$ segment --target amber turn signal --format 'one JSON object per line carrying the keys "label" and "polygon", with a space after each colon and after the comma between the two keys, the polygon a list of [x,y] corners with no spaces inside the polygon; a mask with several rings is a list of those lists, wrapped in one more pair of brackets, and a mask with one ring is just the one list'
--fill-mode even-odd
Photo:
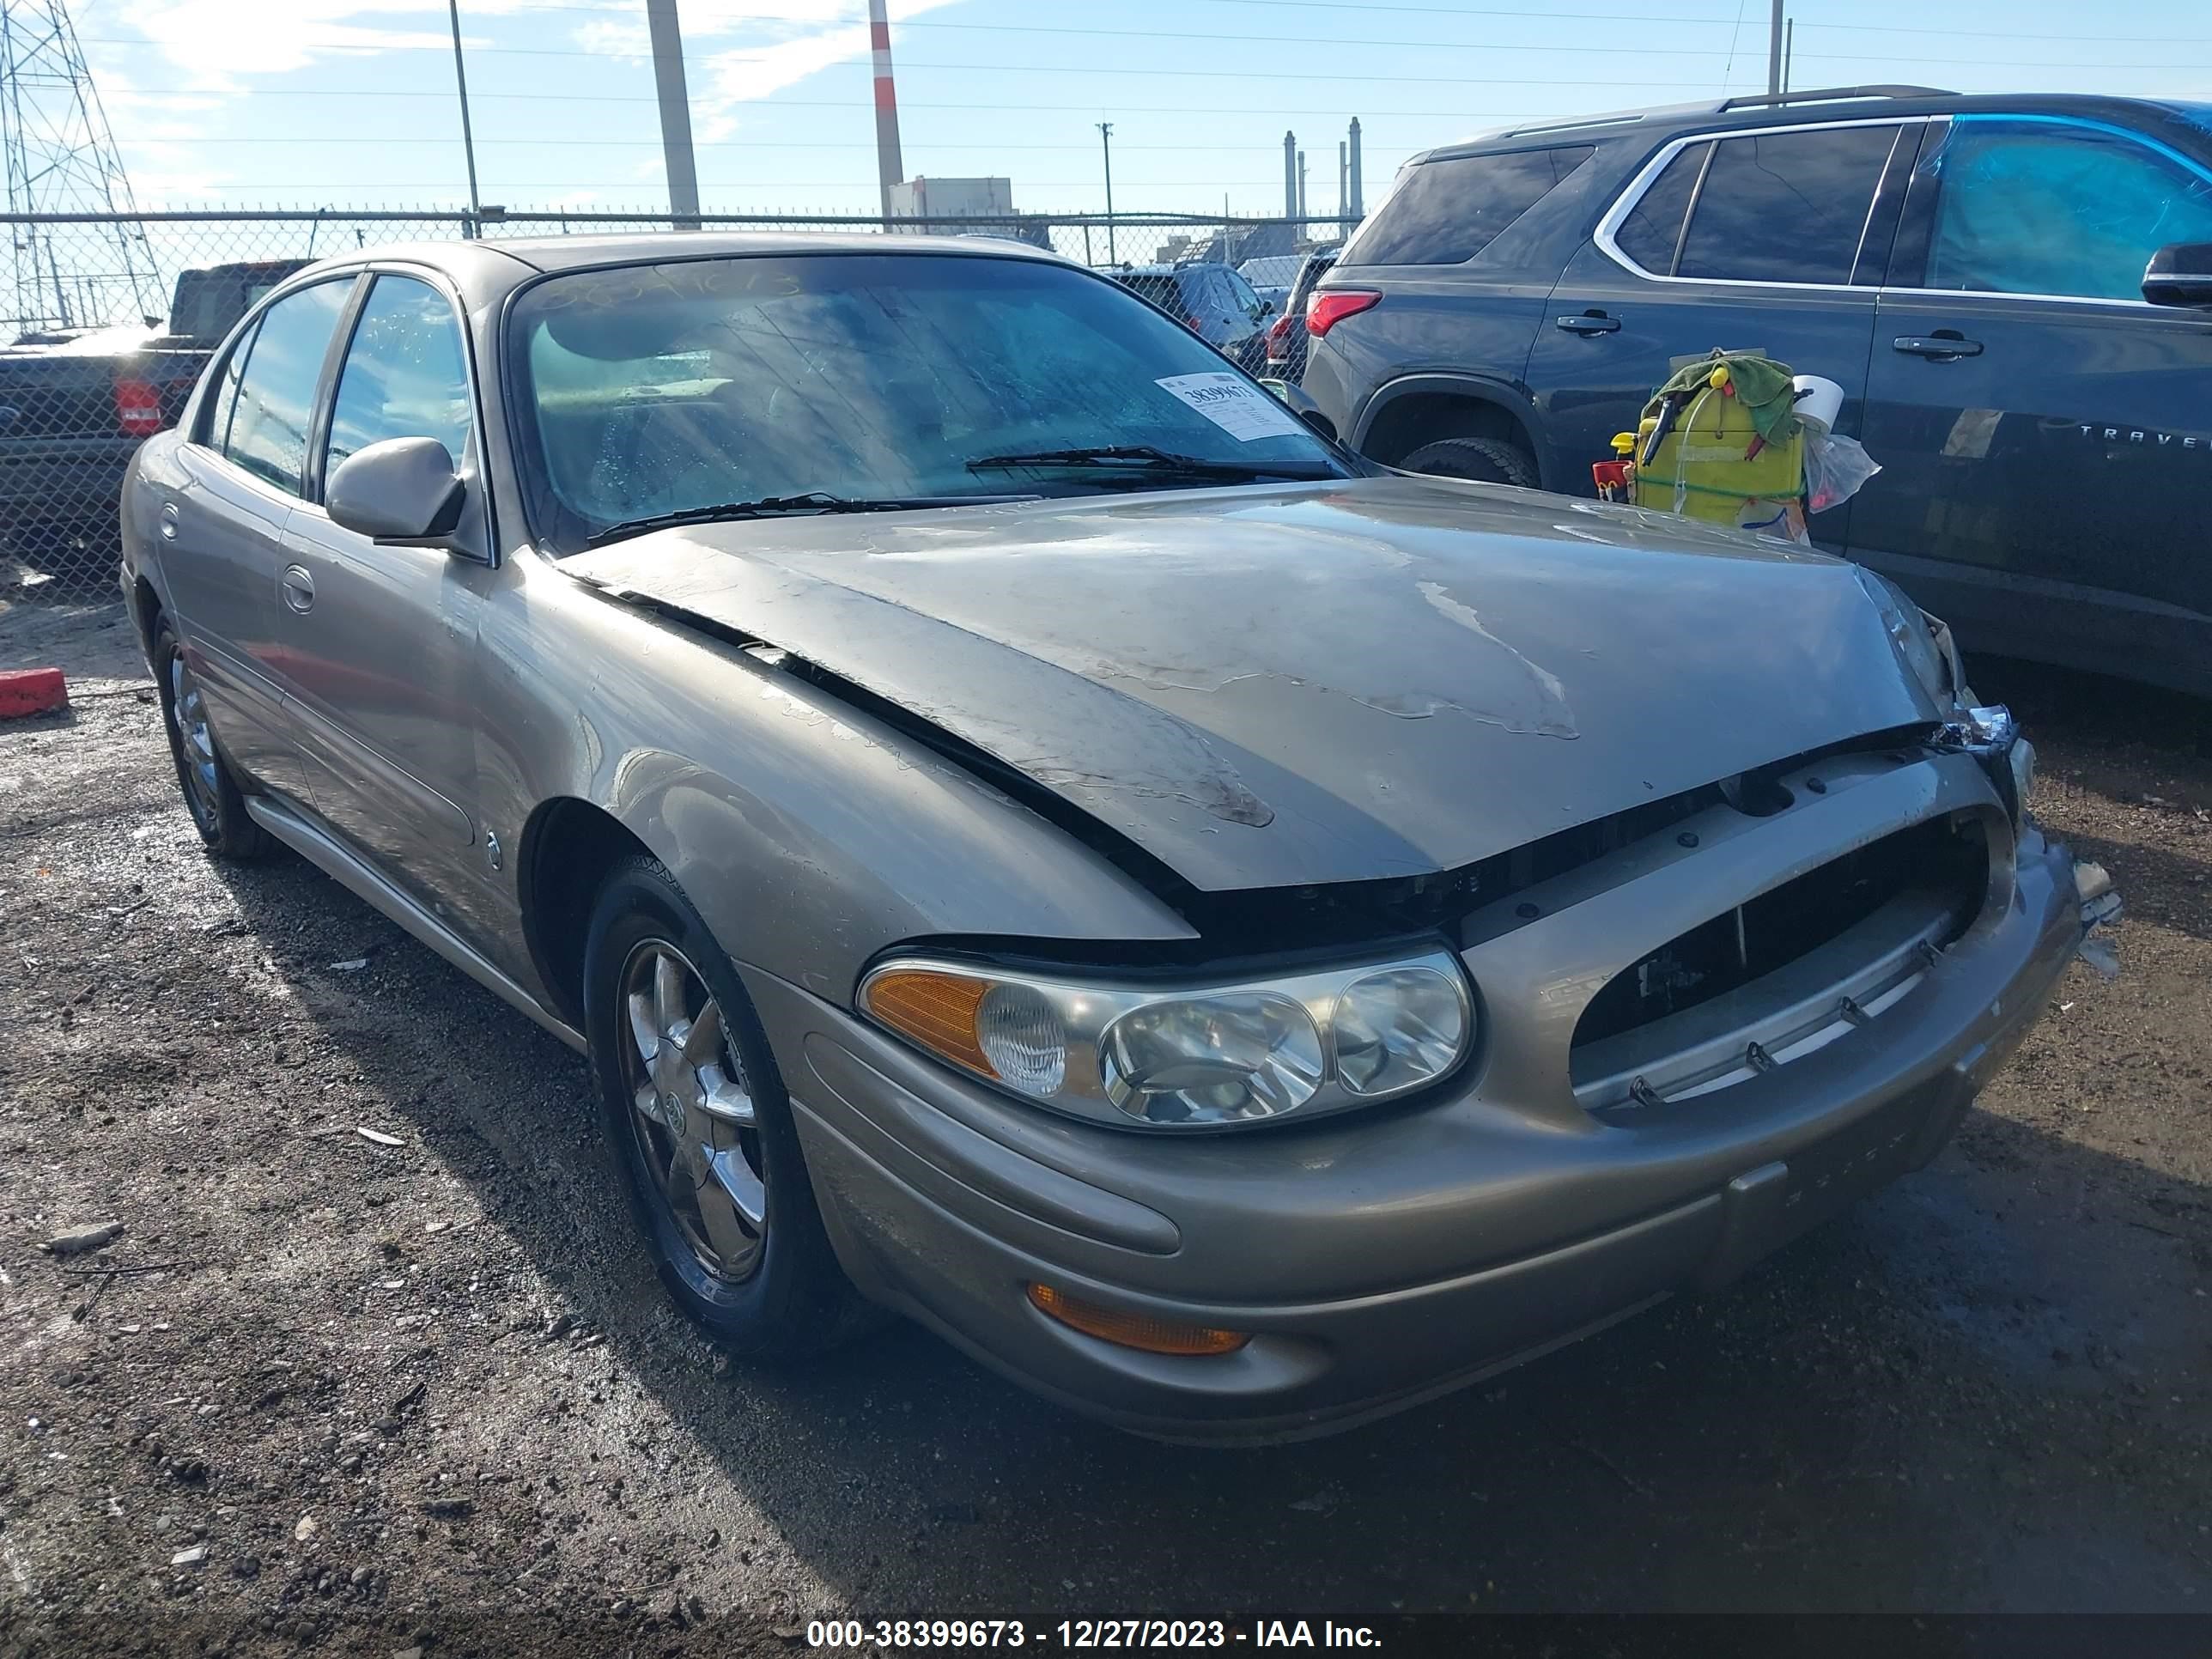
{"label": "amber turn signal", "polygon": [[1105,1307],[1073,1297],[1048,1285],[1031,1283],[1027,1289],[1028,1300],[1043,1313],[1073,1329],[1116,1345],[1153,1353],[1191,1357],[1213,1356],[1235,1352],[1252,1340],[1249,1334],[1175,1322]]}
{"label": "amber turn signal", "polygon": [[895,969],[875,975],[868,981],[865,994],[867,1010],[884,1024],[930,1051],[992,1079],[999,1075],[981,1049],[976,1027],[976,1014],[989,987],[988,981],[924,969]]}

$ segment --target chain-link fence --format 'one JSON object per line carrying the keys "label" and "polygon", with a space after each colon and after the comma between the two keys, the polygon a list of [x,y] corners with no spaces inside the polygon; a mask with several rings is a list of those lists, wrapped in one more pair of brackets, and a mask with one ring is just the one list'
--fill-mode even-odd
{"label": "chain-link fence", "polygon": [[[1224,219],[1173,215],[1037,215],[952,219],[707,215],[695,222],[644,213],[486,210],[479,213],[373,210],[148,212],[128,216],[0,216],[8,233],[6,280],[0,283],[0,595],[103,592],[114,576],[119,483],[131,453],[146,436],[173,422],[214,346],[258,296],[306,262],[359,249],[408,241],[676,230],[927,234],[1013,239],[1118,275],[1171,310],[1181,307],[1203,334],[1201,293],[1227,317],[1252,301],[1246,287],[1224,283],[1218,293],[1178,265],[1245,266],[1260,301],[1280,314],[1291,274],[1305,252],[1340,241],[1347,227],[1339,219]],[[1213,342],[1255,368],[1259,356],[1225,339]]]}

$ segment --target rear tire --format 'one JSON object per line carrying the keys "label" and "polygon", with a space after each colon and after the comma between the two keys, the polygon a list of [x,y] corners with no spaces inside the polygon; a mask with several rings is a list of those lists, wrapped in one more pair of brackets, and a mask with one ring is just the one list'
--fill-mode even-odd
{"label": "rear tire", "polygon": [[637,855],[618,864],[599,893],[589,925],[584,968],[586,1030],[611,1147],[623,1166],[634,1216],[662,1281],[683,1309],[735,1352],[760,1358],[799,1358],[836,1345],[866,1323],[866,1310],[836,1261],[814,1198],[789,1101],[757,1015],[733,968],[698,912],[658,860]]}
{"label": "rear tire", "polygon": [[1460,479],[1532,488],[1538,488],[1539,476],[1534,457],[1510,441],[1482,438],[1460,438],[1432,441],[1413,451],[1398,464],[1403,470]]}
{"label": "rear tire", "polygon": [[187,809],[204,845],[211,854],[225,859],[248,860],[266,856],[276,843],[249,815],[240,790],[207,719],[204,699],[172,625],[165,617],[156,621],[150,654],[173,760]]}

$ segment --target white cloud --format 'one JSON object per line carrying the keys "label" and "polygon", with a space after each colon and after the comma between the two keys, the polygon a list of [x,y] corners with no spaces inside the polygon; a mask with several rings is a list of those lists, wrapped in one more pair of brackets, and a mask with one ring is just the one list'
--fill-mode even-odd
{"label": "white cloud", "polygon": [[[399,50],[447,50],[452,41],[445,8],[428,0],[156,0],[130,13],[131,22],[170,63],[185,72],[191,88],[234,88],[242,77],[288,73],[330,57],[343,58]],[[469,0],[466,10],[471,21],[515,10],[529,0]],[[355,20],[419,16],[424,27],[394,27]],[[465,46],[482,46],[483,40],[465,36]]]}
{"label": "white cloud", "polygon": [[[738,124],[733,106],[764,99],[838,64],[867,58],[871,46],[868,24],[838,21],[850,16],[847,0],[763,0],[758,8],[779,21],[774,23],[753,15],[756,8],[745,0],[711,0],[698,8],[704,21],[696,32],[687,12],[686,33],[728,35],[755,28],[780,36],[768,44],[735,47],[706,56],[703,74],[693,78],[691,100],[696,131],[702,143],[726,137]],[[905,0],[892,17],[894,58],[898,48],[897,24],[902,20],[952,3],[956,0]]]}

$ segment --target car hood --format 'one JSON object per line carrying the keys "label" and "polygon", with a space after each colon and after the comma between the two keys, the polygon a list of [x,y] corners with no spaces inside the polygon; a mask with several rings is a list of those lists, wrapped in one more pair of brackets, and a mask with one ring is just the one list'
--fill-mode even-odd
{"label": "car hood", "polygon": [[1940,718],[1856,567],[1809,551],[1651,514],[1522,491],[1393,475],[1312,485],[1173,491],[886,514],[751,520],[655,532],[562,561],[571,574],[694,614],[799,656],[981,749],[1211,891],[1401,877],[1460,867],[1561,830],[1847,738]]}

